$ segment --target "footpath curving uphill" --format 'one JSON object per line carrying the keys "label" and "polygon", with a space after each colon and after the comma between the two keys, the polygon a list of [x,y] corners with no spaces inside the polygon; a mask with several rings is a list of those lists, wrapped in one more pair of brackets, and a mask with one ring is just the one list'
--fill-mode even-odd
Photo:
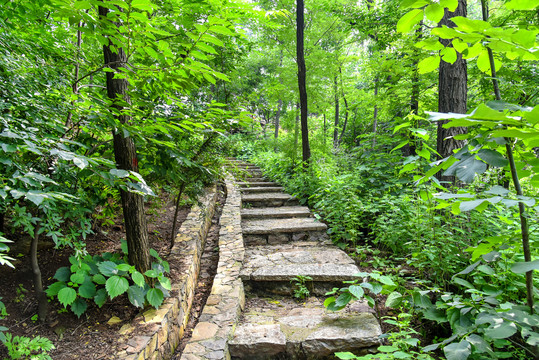
{"label": "footpath curving uphill", "polygon": [[[278,184],[267,181],[258,167],[232,158],[229,164],[244,171],[246,181],[238,183],[242,196],[241,223],[245,252],[240,277],[243,282],[246,297],[244,309],[232,337],[228,342],[228,352],[233,359],[332,359],[335,352],[342,351],[367,352],[378,346],[381,329],[371,310],[364,304],[356,303],[337,313],[329,312],[324,308],[322,295],[345,280],[352,280],[359,270],[352,259],[344,252],[332,244],[326,233],[326,225],[315,220],[307,207],[298,205],[297,199],[283,192]],[[304,284],[311,294],[300,303],[293,299],[294,284],[306,280]]]}

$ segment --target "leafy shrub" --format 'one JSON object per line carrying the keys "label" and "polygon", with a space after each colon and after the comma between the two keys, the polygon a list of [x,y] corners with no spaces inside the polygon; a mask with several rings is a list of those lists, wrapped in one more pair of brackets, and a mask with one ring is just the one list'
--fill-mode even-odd
{"label": "leafy shrub", "polygon": [[47,353],[49,351],[55,348],[52,342],[46,338],[38,336],[31,338],[24,336],[17,336],[13,337],[12,333],[8,333],[0,337],[0,339],[7,348],[9,356],[13,359],[21,359],[44,360],[53,360]]}
{"label": "leafy shrub", "polygon": [[[155,250],[151,249],[150,253],[157,261],[153,263],[151,269],[142,274],[136,270],[134,266],[127,263],[126,248],[126,243],[122,241],[123,256],[111,253],[105,253],[101,255],[86,255],[79,261],[74,255],[69,258],[72,267],[63,267],[58,269],[54,276],[57,281],[49,286],[46,292],[49,297],[56,297],[64,307],[70,306],[71,311],[79,317],[86,311],[88,305],[87,300],[93,300],[100,308],[104,305],[108,297],[112,299],[127,292],[129,301],[136,307],[143,307],[146,303],[156,308],[160,306],[171,288],[170,280],[163,275],[170,270],[168,263],[162,260]],[[157,279],[157,283],[152,287],[145,278]]]}

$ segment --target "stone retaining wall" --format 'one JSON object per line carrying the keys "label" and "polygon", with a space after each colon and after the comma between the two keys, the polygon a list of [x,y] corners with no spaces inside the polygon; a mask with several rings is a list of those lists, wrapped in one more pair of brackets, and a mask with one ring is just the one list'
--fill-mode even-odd
{"label": "stone retaining wall", "polygon": [[[217,190],[215,185],[199,198],[199,205],[194,205],[182,225],[176,238],[175,243],[167,260],[170,263],[176,263],[189,264],[178,283],[172,284],[172,290],[177,296],[167,298],[157,310],[152,308],[137,316],[132,323],[137,325],[125,324],[120,330],[121,337],[118,346],[119,352],[112,357],[112,359],[132,360],[143,360],[150,359],[155,360],[170,359],[179,343],[187,324],[200,269],[200,262],[207,235],[214,213],[217,196]],[[145,331],[140,333],[140,324]],[[137,329],[137,335],[132,334]]]}
{"label": "stone retaining wall", "polygon": [[239,275],[244,257],[244,248],[242,232],[240,211],[241,207],[241,195],[232,177],[228,176],[225,181],[228,195],[220,220],[221,227],[219,237],[219,262],[211,293],[195,328],[191,339],[185,348],[182,355],[181,360],[221,359],[230,359],[228,348],[228,341],[232,336],[239,317],[245,305],[245,297],[242,282]]}

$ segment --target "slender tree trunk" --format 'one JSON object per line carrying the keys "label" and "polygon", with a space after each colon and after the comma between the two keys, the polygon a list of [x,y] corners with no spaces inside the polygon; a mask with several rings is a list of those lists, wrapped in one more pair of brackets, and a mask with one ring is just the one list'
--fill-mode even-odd
{"label": "slender tree trunk", "polygon": [[4,233],[5,214],[6,213],[2,210],[0,210],[0,233]]}
{"label": "slender tree trunk", "polygon": [[43,322],[46,320],[48,313],[48,302],[46,294],[43,288],[42,277],[39,265],[38,258],[38,250],[39,236],[40,224],[38,223],[34,229],[34,233],[31,244],[31,248],[30,257],[31,265],[33,276],[33,283],[34,289],[38,303],[38,317],[41,322]]}
{"label": "slender tree trunk", "polygon": [[274,137],[276,141],[278,139],[280,123],[280,117],[282,109],[283,103],[282,99],[279,99],[278,102],[278,106],[277,111],[275,117],[275,128]]}
{"label": "slender tree trunk", "polygon": [[297,17],[296,21],[297,29],[297,50],[298,72],[298,82],[300,101],[301,123],[302,145],[302,158],[304,167],[308,167],[311,155],[308,134],[308,111],[307,104],[308,106],[306,86],[306,70],[304,54],[304,0],[297,0]]}
{"label": "slender tree trunk", "polygon": [[299,136],[299,129],[300,119],[299,112],[300,104],[296,102],[296,115],[295,119],[294,136],[294,146],[293,163],[293,167],[294,165],[295,167],[298,150]]}
{"label": "slender tree trunk", "polygon": [[[419,59],[420,54],[417,48],[414,48],[413,55],[413,60],[412,65],[413,69],[411,89],[410,106],[410,112],[415,115],[418,115],[419,109],[419,104],[420,88],[418,67]],[[409,144],[403,147],[404,156],[414,155],[416,150],[415,137],[409,136]],[[422,28],[422,20],[419,27],[416,29],[415,36],[416,43],[417,42],[421,41],[422,37],[421,26]]]}
{"label": "slender tree trunk", "polygon": [[323,117],[324,120],[323,125],[323,139],[324,147],[326,144],[327,128],[327,124],[326,115],[324,112]]}
{"label": "slender tree trunk", "polygon": [[336,147],[338,146],[338,133],[339,119],[340,115],[339,112],[339,104],[338,87],[337,76],[335,76],[334,81],[335,106],[335,118],[334,125],[333,142],[333,146]]}
{"label": "slender tree trunk", "polygon": [[[78,94],[78,81],[80,74],[80,52],[82,40],[82,33],[80,29],[84,23],[79,22],[78,27],[79,25],[79,29],[77,32],[77,40],[76,42],[77,48],[74,79],[74,83],[72,88],[73,94]],[[69,110],[65,125],[68,128],[72,126],[72,117],[73,115],[71,110]],[[70,105],[74,106],[74,101],[72,101]]]}
{"label": "slender tree trunk", "polygon": [[[446,62],[442,60],[440,64],[439,73],[438,111],[444,113],[452,112],[455,113],[466,113],[467,109],[467,65],[461,54],[457,52],[457,60],[452,64]],[[463,134],[467,131],[465,127],[456,127],[448,129],[442,127],[448,121],[439,121],[437,129],[437,150],[442,159],[453,154],[453,150],[460,148],[465,145],[464,141],[454,139],[454,135]],[[438,25],[445,25],[452,28],[456,26],[451,20],[452,17],[461,16],[466,17],[467,13],[467,5],[466,0],[459,0],[457,9],[453,12],[449,12],[446,8],[444,16]],[[454,177],[442,177],[440,172],[437,176],[442,180],[449,181],[454,183]],[[440,39],[440,42],[445,46],[450,46],[450,40]]]}
{"label": "slender tree trunk", "polygon": [[376,141],[378,117],[378,110],[377,101],[379,86],[379,76],[377,75],[374,81],[375,82],[374,95],[374,101],[373,122],[373,139],[372,148],[374,149],[376,145]]}
{"label": "slender tree trunk", "polygon": [[[151,263],[149,251],[149,243],[145,213],[143,196],[138,194],[121,189],[120,191],[126,232],[129,262],[133,265],[142,273],[150,269]],[[126,54],[122,48],[116,48],[114,53],[109,44],[103,46],[104,62],[115,72],[106,72],[106,78],[107,96],[112,100],[118,122],[126,125],[131,119],[121,102],[130,104],[130,98],[128,94],[128,80],[123,78],[114,78],[114,74],[121,71],[118,67],[128,67]],[[138,163],[135,144],[131,137],[124,137],[122,129],[113,129],[113,136],[114,151],[117,168],[124,170],[138,172]],[[110,10],[99,6],[99,14],[104,20]]]}

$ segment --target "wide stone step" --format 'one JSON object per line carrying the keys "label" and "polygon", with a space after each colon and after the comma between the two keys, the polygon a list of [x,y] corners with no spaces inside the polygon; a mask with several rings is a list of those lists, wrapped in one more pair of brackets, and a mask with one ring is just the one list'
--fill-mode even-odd
{"label": "wide stone step", "polygon": [[252,291],[256,293],[290,295],[293,290],[292,280],[299,276],[307,276],[311,278],[307,285],[313,294],[323,295],[334,287],[340,287],[342,281],[354,280],[359,270],[352,259],[342,250],[334,246],[329,242],[306,241],[286,244],[257,246],[247,247],[240,276],[244,283],[246,290]]}
{"label": "wide stone step", "polygon": [[276,183],[269,181],[263,181],[261,182],[238,182],[237,185],[242,189],[252,187],[276,187],[280,185]]}
{"label": "wide stone step", "polygon": [[266,219],[246,220],[242,222],[243,235],[260,234],[291,233],[310,231],[324,231],[327,229],[327,225],[312,218],[287,218],[283,219]]}
{"label": "wide stone step", "polygon": [[247,182],[255,183],[258,182],[264,182],[268,181],[268,179],[264,177],[251,176],[247,176],[243,179]]}
{"label": "wide stone step", "polygon": [[349,305],[342,311],[335,313],[327,311],[323,305],[323,299],[311,297],[299,304],[290,298],[285,298],[277,300],[258,298],[247,299],[242,322],[236,327],[234,336],[228,343],[232,359],[268,360],[273,359],[334,359],[333,354],[340,351],[349,351],[359,354],[365,354],[373,351],[380,343],[381,330],[377,320],[365,304],[358,302]]}
{"label": "wide stone step", "polygon": [[277,187],[264,186],[260,187],[250,187],[241,189],[242,193],[246,193],[244,194],[251,193],[255,193],[274,192],[282,192],[283,190],[283,188],[281,187]]}
{"label": "wide stone step", "polygon": [[283,206],[281,207],[260,208],[246,209],[242,209],[241,212],[242,219],[251,219],[290,218],[296,217],[300,218],[305,217],[310,217],[311,214],[308,207],[302,206]]}
{"label": "wide stone step", "polygon": [[242,195],[242,202],[244,205],[244,207],[270,207],[298,205],[298,202],[296,198],[284,193],[258,193],[256,194],[246,194]]}

